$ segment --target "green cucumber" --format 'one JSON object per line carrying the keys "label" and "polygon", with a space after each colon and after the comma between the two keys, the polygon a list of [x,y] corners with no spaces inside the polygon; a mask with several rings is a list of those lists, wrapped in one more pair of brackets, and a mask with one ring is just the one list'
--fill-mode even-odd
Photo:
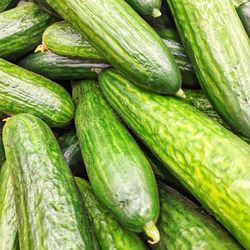
{"label": "green cucumber", "polygon": [[0,133],[0,164],[1,166],[4,161],[5,159],[5,154],[2,140],[2,136]]}
{"label": "green cucumber", "polygon": [[250,146],[245,142],[216,122],[206,116],[194,107],[176,97],[158,95],[138,87],[133,84],[117,73],[113,70],[106,70],[100,76],[101,88],[106,98],[111,105],[122,118],[126,122],[161,161],[175,176],[184,186],[206,208],[213,213],[218,220],[234,235],[245,248],[250,248],[250,237],[249,239],[250,225],[249,217],[250,211],[250,187],[248,184],[250,181]]}
{"label": "green cucumber", "polygon": [[16,6],[19,1],[20,0],[1,0],[0,5],[0,12],[3,12]]}
{"label": "green cucumber", "polygon": [[130,79],[134,79],[138,85],[156,92],[167,94],[174,94],[180,89],[181,83],[181,76],[179,70],[171,53],[156,32],[123,0],[68,0],[46,0],[50,5],[83,36],[106,58],[108,62]]}
{"label": "green cucumber", "polygon": [[159,220],[157,224],[159,226],[161,233],[161,242],[152,249],[158,250],[191,249],[208,250],[230,250],[243,249],[226,230],[221,227],[213,218],[204,212],[202,208],[199,207],[191,201],[173,189],[161,183],[157,186],[159,187],[161,206],[161,211]]}
{"label": "green cucumber", "polygon": [[241,4],[237,9],[238,14],[242,22],[247,33],[249,38],[250,38],[250,2],[246,2],[246,3]]}
{"label": "green cucumber", "polygon": [[22,60],[19,64],[22,67],[39,74],[53,80],[62,80],[91,79],[95,79],[98,77],[98,73],[104,68],[109,67],[110,65],[100,62],[88,60],[84,60],[74,59],[62,56],[57,55],[51,52],[45,52],[43,53],[34,53],[29,55]]}
{"label": "green cucumber", "polygon": [[83,158],[89,178],[95,193],[104,206],[108,208],[119,222],[127,228],[133,231],[139,232],[144,231],[154,244],[159,241],[158,231],[154,224],[156,223],[159,211],[158,194],[154,176],[149,164],[139,147],[105,100],[98,86],[94,81],[85,81],[73,83],[73,98],[76,104],[75,124],[78,137]]}
{"label": "green cucumber", "polygon": [[190,0],[186,1],[172,0],[168,0],[172,12],[178,29],[196,72],[196,74],[202,87],[208,96],[210,101],[216,110],[227,123],[236,131],[245,137],[250,138],[250,47],[249,39],[242,25],[233,5],[230,0],[221,1],[213,0]]}
{"label": "green cucumber", "polygon": [[92,224],[102,250],[116,249],[123,250],[145,250],[147,249],[145,245],[141,239],[134,233],[128,231],[119,224],[112,216],[109,211],[102,206],[94,194],[89,182],[81,178],[76,177],[75,180],[83,200],[89,216],[91,223]]}
{"label": "green cucumber", "polygon": [[9,114],[9,115],[23,113],[28,113],[33,114],[39,117],[52,127],[62,126],[69,122],[74,117],[74,105],[70,96],[64,88],[57,84],[41,76],[1,59],[0,60],[0,111]]}
{"label": "green cucumber", "polygon": [[20,114],[8,119],[3,130],[3,138],[7,161],[11,163],[11,171],[13,175],[15,202],[17,209],[19,241],[21,249],[58,249],[63,246],[66,249],[84,249],[89,250],[93,249],[93,240],[90,234],[89,223],[87,219],[83,204],[72,175],[64,159],[59,146],[52,132],[44,122],[35,116],[28,114]]}
{"label": "green cucumber", "polygon": [[9,165],[5,162],[0,168],[0,249],[5,250],[13,250],[18,249],[19,243],[18,238],[17,225],[17,221],[16,210],[14,200],[14,189],[11,176],[11,171]]}
{"label": "green cucumber", "polygon": [[140,15],[150,15],[154,18],[161,16],[161,12],[160,11],[162,0],[148,0],[144,1],[138,0],[126,0],[126,2],[132,6]]}
{"label": "green cucumber", "polygon": [[36,4],[30,3],[25,3],[25,4],[4,12],[0,14],[0,57],[9,59],[18,57],[26,54],[34,49],[37,45],[41,39],[44,31],[55,19],[51,16],[39,8]]}

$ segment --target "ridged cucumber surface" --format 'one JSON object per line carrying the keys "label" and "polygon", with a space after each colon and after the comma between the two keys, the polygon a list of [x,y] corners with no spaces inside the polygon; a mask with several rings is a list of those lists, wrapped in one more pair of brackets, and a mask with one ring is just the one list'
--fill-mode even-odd
{"label": "ridged cucumber surface", "polygon": [[33,50],[37,45],[41,39],[44,31],[55,19],[47,13],[40,9],[36,4],[30,3],[25,3],[25,4],[4,12],[0,14],[0,57],[10,59],[18,57],[24,55],[29,52]]}
{"label": "ridged cucumber surface", "polygon": [[241,4],[237,9],[238,14],[242,22],[247,33],[249,38],[250,38],[250,2],[246,2],[246,3]]}
{"label": "ridged cucumber surface", "polygon": [[141,239],[134,233],[128,231],[119,224],[106,208],[104,208],[94,194],[89,182],[81,178],[75,177],[75,180],[85,205],[89,217],[94,229],[100,246],[102,250],[107,250],[111,249],[116,250],[146,250],[147,248]]}
{"label": "ridged cucumber surface", "polygon": [[20,0],[1,0],[0,5],[0,12],[2,12],[12,8],[16,6],[19,1]]}
{"label": "ridged cucumber surface", "polygon": [[123,0],[65,0],[47,0],[47,2],[67,21],[77,30],[106,58],[108,62],[130,79],[134,79],[137,84],[152,91],[167,94],[174,94],[180,89],[181,83],[181,76],[178,68],[171,53],[156,32]]}
{"label": "ridged cucumber surface", "polygon": [[35,53],[29,55],[22,60],[19,65],[33,72],[37,73],[46,77],[52,80],[66,80],[87,79],[96,79],[101,70],[110,66],[106,63],[99,62],[91,60],[86,60],[74,59],[63,56],[57,55],[51,52]]}
{"label": "ridged cucumber surface", "polygon": [[16,209],[14,199],[14,189],[12,181],[11,172],[10,166],[5,162],[0,168],[0,249],[5,250],[15,250],[19,249],[18,233],[17,226],[17,222]]}
{"label": "ridged cucumber surface", "polygon": [[152,151],[165,165],[175,176],[194,196],[206,208],[232,233],[245,248],[250,249],[250,223],[249,219],[250,209],[250,187],[248,184],[250,181],[250,146],[245,142],[225,128],[207,117],[198,110],[185,102],[175,97],[158,95],[138,87],[133,84],[117,73],[113,70],[106,70],[100,76],[101,88],[106,98],[115,110],[122,118],[148,146]]}
{"label": "ridged cucumber surface", "polygon": [[243,249],[228,232],[224,229],[210,216],[194,203],[173,189],[159,182],[158,188],[159,186],[161,210],[158,226],[159,226],[161,233],[161,242],[152,249],[158,250],[171,250],[188,249],[211,250],[236,250]]}
{"label": "ridged cucumber surface", "polygon": [[83,158],[91,184],[95,193],[104,206],[108,208],[119,222],[127,228],[133,231],[139,232],[144,231],[151,239],[153,243],[159,241],[158,231],[154,224],[156,223],[158,217],[159,209],[158,193],[154,176],[150,166],[147,160],[134,140],[113,111],[104,98],[96,82],[86,80],[73,83],[73,96],[76,106],[75,122],[81,150]]}
{"label": "ridged cucumber surface", "polygon": [[63,246],[64,249],[84,249],[89,250],[93,249],[93,240],[90,235],[89,222],[87,219],[83,204],[72,175],[64,159],[59,146],[52,132],[44,122],[35,116],[28,114],[20,114],[9,119],[6,123],[3,130],[3,138],[7,161],[11,163],[11,169],[13,176],[15,203],[17,208],[18,226],[20,249],[59,249]]}
{"label": "ridged cucumber surface", "polygon": [[57,84],[39,75],[8,62],[3,59],[0,59],[0,111],[10,115],[22,113],[29,113],[37,116],[44,120],[49,125],[53,127],[65,125],[67,123],[74,117],[74,105],[70,96],[64,88]]}
{"label": "ridged cucumber surface", "polygon": [[200,83],[216,110],[231,127],[236,131],[246,137],[250,138],[250,47],[249,39],[242,25],[231,0],[218,1],[216,0],[189,0],[185,1],[173,0],[168,0],[171,9],[179,32],[194,67]]}

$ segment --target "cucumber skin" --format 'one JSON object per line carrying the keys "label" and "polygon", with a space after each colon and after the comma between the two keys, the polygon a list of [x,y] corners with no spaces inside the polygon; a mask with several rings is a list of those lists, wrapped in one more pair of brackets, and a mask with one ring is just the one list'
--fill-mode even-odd
{"label": "cucumber skin", "polygon": [[98,75],[94,70],[101,70],[110,66],[110,65],[104,63],[86,60],[82,60],[74,59],[62,56],[60,56],[50,52],[46,52],[42,53],[34,53],[29,55],[22,60],[19,64],[22,67],[39,74],[44,76],[52,80],[66,80],[89,79],[97,79]]}
{"label": "cucumber skin", "polygon": [[50,5],[82,35],[87,38],[90,43],[106,58],[109,63],[129,78],[135,79],[137,84],[147,89],[164,94],[174,94],[180,89],[181,83],[181,77],[180,72],[169,49],[165,46],[163,42],[155,31],[123,0],[89,0],[85,1],[81,0],[46,0]]}
{"label": "cucumber skin", "polygon": [[232,237],[228,232],[224,229],[214,220],[199,207],[191,201],[173,189],[160,182],[158,186],[159,187],[161,206],[161,211],[159,220],[157,224],[161,232],[161,242],[152,249],[158,250],[164,250],[168,249],[171,250],[188,249],[211,250],[218,250],[216,249],[224,250],[243,249]]}
{"label": "cucumber skin", "polygon": [[5,154],[2,140],[2,136],[0,133],[0,166],[1,166],[5,159]]}
{"label": "cucumber skin", "polygon": [[17,250],[19,246],[17,226],[17,221],[16,210],[14,200],[14,189],[11,176],[11,171],[6,161],[4,164],[0,168],[0,249],[7,250]]}
{"label": "cucumber skin", "polygon": [[250,191],[249,186],[244,183],[250,182],[250,146],[238,137],[217,123],[208,118],[199,111],[185,102],[174,97],[166,96],[166,97],[154,94],[135,86],[113,70],[106,70],[100,76],[100,80],[101,88],[106,98],[114,109],[152,151],[165,165],[175,176],[194,196],[201,204],[214,214],[217,219],[232,233],[245,248],[250,248],[250,237],[249,239],[250,225],[249,220],[250,206],[249,202],[250,196]]}
{"label": "cucumber skin", "polygon": [[49,25],[56,20],[51,16],[45,12],[38,8],[38,6],[32,3],[26,3],[22,5],[10,10],[0,13],[0,57],[7,59],[12,59],[26,54],[33,50],[37,45],[41,39],[44,31]]}
{"label": "cucumber skin", "polygon": [[88,215],[93,226],[98,239],[99,244],[102,250],[116,249],[123,250],[145,250],[147,249],[145,245],[139,237],[134,233],[128,231],[119,224],[112,216],[108,210],[104,208],[95,196],[89,182],[79,177],[75,177],[75,181],[77,185],[85,205],[87,209]]}
{"label": "cucumber skin", "polygon": [[[248,138],[250,137],[250,70],[250,44],[249,39],[242,25],[233,5],[230,0],[221,1],[211,0],[204,1],[202,0],[190,0],[186,1],[168,0],[172,12],[178,29],[195,70],[201,86],[206,93],[210,101],[216,110],[227,123],[236,131],[240,134]],[[216,29],[214,27],[218,27],[218,21],[220,28]]]}
{"label": "cucumber skin", "polygon": [[96,195],[103,205],[110,210],[118,221],[127,228],[133,231],[139,232],[143,231],[143,227],[149,222],[156,222],[159,214],[159,205],[157,188],[154,176],[149,164],[138,146],[117,117],[103,97],[97,84],[92,81],[85,81],[81,82],[77,82],[73,84],[73,98],[76,104],[76,110],[75,119],[76,129],[84,162],[85,163],[89,179]]}
{"label": "cucumber skin", "polygon": [[250,2],[246,2],[246,3],[241,4],[237,9],[238,14],[248,35],[249,39],[250,37]]}
{"label": "cucumber skin", "polygon": [[41,76],[1,59],[0,60],[0,111],[10,114],[28,113],[33,114],[43,119],[50,127],[62,126],[69,122],[74,117],[74,104],[69,94],[63,87]]}
{"label": "cucumber skin", "polygon": [[83,208],[82,202],[72,175],[61,153],[61,151],[52,132],[44,122],[35,116],[28,114],[20,114],[9,119],[6,123],[3,130],[3,138],[6,154],[7,161],[11,163],[11,170],[13,174],[13,178],[15,194],[15,203],[17,208],[18,226],[20,249],[56,249],[63,245],[65,249],[92,249],[92,240],[89,234],[89,223],[86,218],[86,213]]}
{"label": "cucumber skin", "polygon": [[16,6],[19,1],[20,0],[1,0],[0,7],[0,12],[3,12]]}

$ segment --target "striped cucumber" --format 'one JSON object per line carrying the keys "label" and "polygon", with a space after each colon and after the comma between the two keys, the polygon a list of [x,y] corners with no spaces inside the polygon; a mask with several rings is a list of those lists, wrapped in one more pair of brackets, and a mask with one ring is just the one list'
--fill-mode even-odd
{"label": "striped cucumber", "polygon": [[79,194],[71,172],[64,159],[59,146],[52,132],[44,122],[35,116],[28,114],[20,114],[8,119],[3,130],[3,138],[7,161],[11,163],[11,170],[13,175],[15,202],[17,208],[18,226],[20,249],[58,249],[63,246],[66,249],[84,249],[89,250],[93,249],[93,240],[90,235],[89,223]]}
{"label": "striped cucumber", "polygon": [[94,194],[92,189],[90,185],[86,180],[76,177],[75,180],[77,184],[79,190],[82,197],[90,219],[91,223],[93,226],[98,239],[99,244],[102,250],[107,250],[111,249],[116,250],[145,250],[147,249],[142,240],[134,233],[128,231],[119,224],[112,216],[109,211],[102,206]]}
{"label": "striped cucumber", "polygon": [[14,189],[11,176],[11,170],[9,165],[5,162],[0,168],[0,249],[5,250],[17,250],[19,245],[17,227],[17,221],[16,210],[14,200]]}
{"label": "striped cucumber", "polygon": [[9,114],[9,115],[23,113],[28,113],[33,114],[39,117],[52,127],[62,126],[69,122],[74,117],[74,105],[70,96],[64,88],[57,84],[41,76],[1,59],[0,60],[0,111]]}
{"label": "striped cucumber", "polygon": [[150,239],[152,244],[158,242],[160,238],[157,228],[155,226],[158,217],[159,209],[158,196],[155,178],[148,162],[133,138],[128,132],[103,97],[98,85],[93,81],[74,82],[73,86],[73,98],[76,104],[75,124],[78,137],[83,158],[91,184],[95,193],[104,206],[108,208],[119,222],[127,228],[133,231],[139,232],[144,231]]}
{"label": "striped cucumber", "polygon": [[242,25],[233,5],[230,0],[219,1],[215,0],[188,0],[184,1],[174,0],[168,0],[172,12],[178,29],[196,72],[198,78],[201,85],[215,109],[230,126],[236,131],[246,137],[250,138],[250,48],[250,44],[249,39]]}
{"label": "striped cucumber", "polygon": [[249,239],[250,225],[249,217],[250,211],[250,187],[248,184],[250,180],[250,146],[245,142],[225,128],[203,114],[198,110],[185,102],[175,97],[158,95],[137,87],[113,70],[106,70],[100,76],[100,81],[102,90],[106,98],[112,106],[123,119],[136,133],[175,176],[194,196],[206,208],[213,213],[218,220],[232,233],[245,248],[250,248],[250,237]]}
{"label": "striped cucumber", "polygon": [[25,4],[4,12],[0,14],[0,57],[3,58],[12,59],[24,55],[29,52],[33,50],[37,45],[41,39],[44,31],[55,19],[51,16],[39,8],[36,4],[30,3],[25,3]]}
{"label": "striped cucumber", "polygon": [[1,0],[0,5],[0,12],[2,12],[12,8],[16,6],[19,1],[20,0]]}
{"label": "striped cucumber", "polygon": [[77,30],[106,58],[108,62],[130,79],[134,79],[138,85],[156,92],[167,94],[173,94],[179,91],[181,84],[181,76],[178,68],[171,53],[156,32],[123,0],[47,0],[47,2],[67,21]]}
{"label": "striped cucumber", "polygon": [[242,22],[247,33],[249,38],[250,38],[250,2],[246,2],[242,4],[237,8],[237,10],[238,14]]}

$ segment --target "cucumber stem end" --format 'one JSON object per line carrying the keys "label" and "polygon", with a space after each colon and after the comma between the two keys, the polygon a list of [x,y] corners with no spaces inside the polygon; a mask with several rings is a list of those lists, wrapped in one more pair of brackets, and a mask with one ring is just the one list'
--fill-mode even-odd
{"label": "cucumber stem end", "polygon": [[183,90],[181,89],[179,89],[175,94],[175,96],[180,97],[178,98],[186,99],[186,96]]}
{"label": "cucumber stem end", "polygon": [[147,241],[149,242],[147,243],[150,243],[152,245],[157,244],[160,240],[160,234],[158,229],[154,223],[154,221],[153,223],[152,221],[148,223],[144,226],[143,230],[144,228],[144,233],[151,239]]}
{"label": "cucumber stem end", "polygon": [[160,10],[156,8],[154,8],[152,12],[152,17],[155,18],[160,17],[162,15]]}

